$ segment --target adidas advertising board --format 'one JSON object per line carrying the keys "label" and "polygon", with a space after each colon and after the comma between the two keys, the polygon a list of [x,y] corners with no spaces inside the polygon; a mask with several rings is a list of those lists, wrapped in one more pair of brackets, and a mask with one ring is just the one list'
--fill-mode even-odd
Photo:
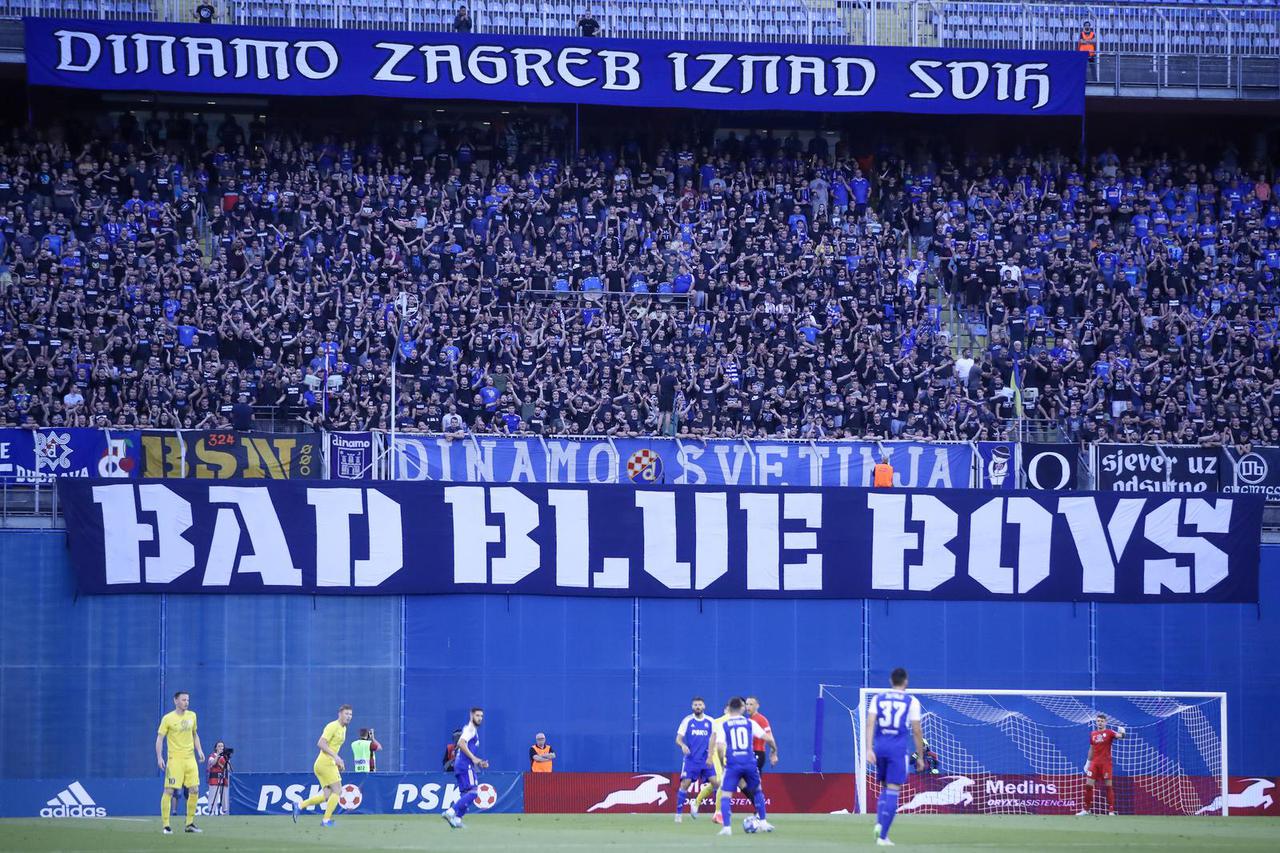
{"label": "adidas advertising board", "polygon": [[122,816],[158,813],[161,780],[158,776],[139,778],[60,777],[34,779],[0,779],[0,817],[39,818],[53,820],[114,818]]}
{"label": "adidas advertising board", "polygon": [[46,806],[40,810],[40,817],[51,818],[106,817],[107,809],[98,805],[79,781],[73,781],[53,797],[48,800]]}

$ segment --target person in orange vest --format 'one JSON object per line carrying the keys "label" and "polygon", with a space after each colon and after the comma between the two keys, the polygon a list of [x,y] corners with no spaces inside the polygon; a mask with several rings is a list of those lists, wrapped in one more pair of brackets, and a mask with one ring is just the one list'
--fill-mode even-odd
{"label": "person in orange vest", "polygon": [[556,755],[552,748],[546,741],[545,733],[538,732],[535,738],[535,743],[530,748],[531,771],[535,773],[551,773]]}
{"label": "person in orange vest", "polygon": [[1097,40],[1096,33],[1090,21],[1084,21],[1078,43],[1078,50],[1085,52],[1088,56],[1090,62],[1095,61],[1097,46]]}
{"label": "person in orange vest", "polygon": [[874,466],[873,473],[873,486],[876,488],[893,488],[893,482],[894,470],[889,461],[889,453],[883,453],[880,462]]}

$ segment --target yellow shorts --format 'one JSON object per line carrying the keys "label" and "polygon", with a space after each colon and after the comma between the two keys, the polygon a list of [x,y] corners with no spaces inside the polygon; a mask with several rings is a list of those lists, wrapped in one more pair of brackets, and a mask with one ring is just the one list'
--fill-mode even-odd
{"label": "yellow shorts", "polygon": [[341,785],[341,777],[336,765],[332,760],[326,757],[324,758],[318,758],[313,765],[313,771],[323,788],[336,784]]}
{"label": "yellow shorts", "polygon": [[166,763],[165,778],[165,787],[170,789],[185,788],[198,788],[199,782],[199,772],[197,763],[193,755],[188,757],[171,759]]}
{"label": "yellow shorts", "polygon": [[713,758],[712,763],[713,770],[717,780],[723,780],[724,776],[724,770],[722,762],[717,758]]}

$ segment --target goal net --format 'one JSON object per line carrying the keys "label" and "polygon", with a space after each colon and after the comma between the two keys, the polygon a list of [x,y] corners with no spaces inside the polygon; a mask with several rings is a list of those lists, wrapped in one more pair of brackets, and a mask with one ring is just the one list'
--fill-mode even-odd
{"label": "goal net", "polygon": [[[909,691],[921,701],[927,766],[922,774],[913,766],[900,800],[899,813],[1068,814],[1084,808],[1085,766],[1097,713],[1106,713],[1109,728],[1125,728],[1124,737],[1112,742],[1114,809],[1121,814],[1184,815],[1227,814],[1226,697],[1224,693],[1089,691],[994,691],[923,689]],[[855,750],[859,812],[873,811],[880,792],[874,770],[865,763],[864,722],[869,700],[881,690],[860,688],[853,708],[840,701],[849,712]],[[1092,810],[1101,814],[1108,809],[1104,781],[1097,780]]]}

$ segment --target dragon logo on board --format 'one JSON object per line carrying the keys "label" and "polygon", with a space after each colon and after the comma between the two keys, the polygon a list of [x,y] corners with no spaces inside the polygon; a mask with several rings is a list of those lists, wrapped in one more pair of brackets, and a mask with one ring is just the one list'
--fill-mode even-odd
{"label": "dragon logo on board", "polygon": [[973,802],[974,796],[968,789],[976,783],[970,777],[958,776],[944,777],[951,780],[941,790],[931,791],[925,791],[917,794],[907,803],[899,807],[898,812],[911,811],[926,806],[968,806]]}
{"label": "dragon logo on board", "polygon": [[645,448],[633,452],[628,458],[626,465],[627,475],[632,482],[639,483],[654,483],[663,482],[663,464],[660,455],[651,449]]}
{"label": "dragon logo on board", "polygon": [[642,781],[633,789],[626,789],[611,792],[601,801],[588,808],[588,812],[610,809],[620,805],[639,806],[656,804],[661,805],[667,801],[668,795],[664,787],[672,783],[667,777],[659,774],[643,774],[632,777]]}

